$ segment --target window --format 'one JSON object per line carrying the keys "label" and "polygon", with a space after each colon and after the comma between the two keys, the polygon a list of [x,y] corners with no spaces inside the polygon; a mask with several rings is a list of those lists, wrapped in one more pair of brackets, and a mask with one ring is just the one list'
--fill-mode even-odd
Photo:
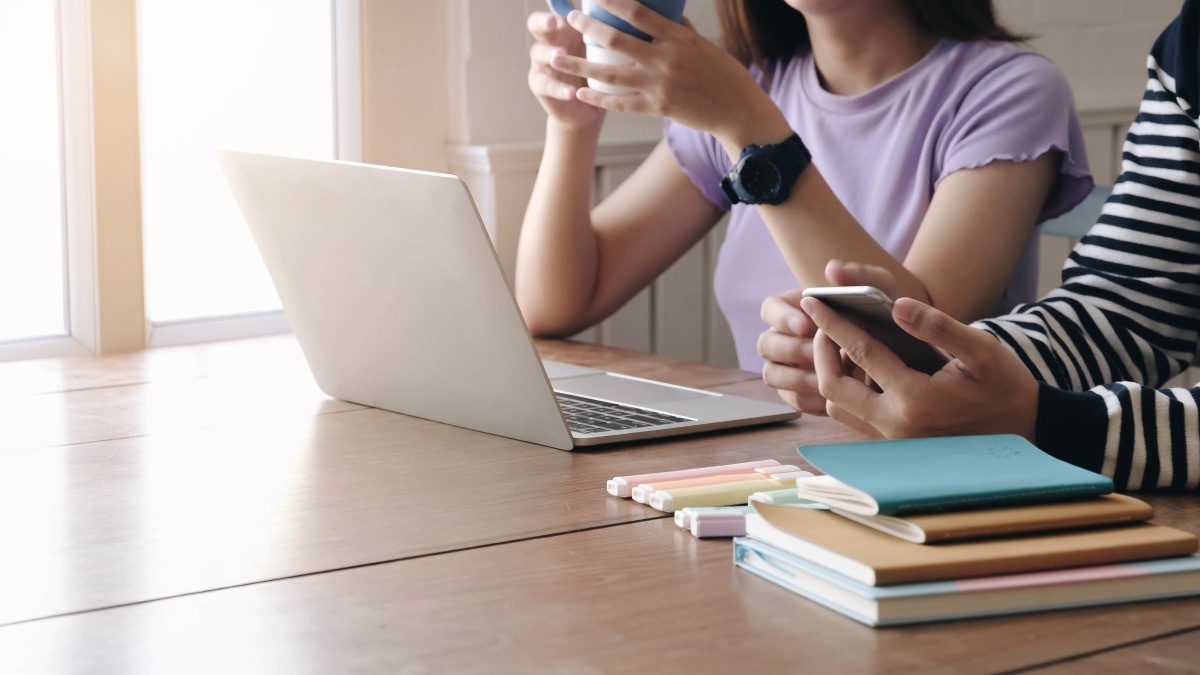
{"label": "window", "polygon": [[216,149],[227,148],[332,159],[336,151],[332,13],[329,0],[153,0],[140,3],[138,19],[141,109],[142,201],[148,319],[155,324],[280,309],[278,299],[216,162]]}
{"label": "window", "polygon": [[0,291],[0,342],[66,334],[65,265],[59,87],[56,14],[53,2],[0,2],[0,97],[5,102],[0,108]]}
{"label": "window", "polygon": [[322,158],[360,159],[361,137],[359,46],[360,0],[124,0],[99,6],[86,0],[0,0],[0,201],[0,359],[27,358],[239,336],[287,329],[276,295],[215,161],[217,147]]}

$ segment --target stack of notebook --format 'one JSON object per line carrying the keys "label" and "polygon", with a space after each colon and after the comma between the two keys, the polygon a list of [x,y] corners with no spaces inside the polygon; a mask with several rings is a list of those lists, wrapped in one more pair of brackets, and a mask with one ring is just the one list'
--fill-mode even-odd
{"label": "stack of notebook", "polygon": [[1005,435],[887,441],[803,447],[800,454],[827,475],[798,480],[798,495],[826,504],[829,511],[757,504],[746,520],[746,537],[735,539],[734,562],[740,567],[868,625],[880,626],[1200,594],[1200,558],[1196,536],[1150,522],[1152,508],[1138,499],[1114,494],[1110,479],[1053,458],[1020,437]]}

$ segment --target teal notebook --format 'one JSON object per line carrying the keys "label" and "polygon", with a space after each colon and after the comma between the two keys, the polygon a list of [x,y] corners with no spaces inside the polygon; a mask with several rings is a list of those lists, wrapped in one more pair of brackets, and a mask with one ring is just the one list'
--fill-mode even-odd
{"label": "teal notebook", "polygon": [[1111,493],[1115,487],[1109,478],[1052,457],[1018,435],[970,436],[893,440],[801,446],[798,453],[826,475],[797,480],[798,496],[854,513],[866,515],[901,515],[1075,499]]}

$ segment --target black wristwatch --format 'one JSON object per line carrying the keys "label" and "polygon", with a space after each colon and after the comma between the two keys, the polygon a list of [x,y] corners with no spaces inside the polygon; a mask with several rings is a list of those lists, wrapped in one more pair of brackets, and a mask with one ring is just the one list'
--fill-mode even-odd
{"label": "black wristwatch", "polygon": [[778,144],[762,146],[752,144],[743,149],[736,165],[721,181],[721,187],[732,203],[777,205],[786,200],[793,185],[801,173],[811,162],[811,155],[797,134],[793,133],[790,137]]}

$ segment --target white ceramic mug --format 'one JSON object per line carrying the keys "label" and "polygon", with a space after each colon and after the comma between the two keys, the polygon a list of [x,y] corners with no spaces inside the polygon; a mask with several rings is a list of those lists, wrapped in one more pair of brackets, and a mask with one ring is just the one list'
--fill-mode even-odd
{"label": "white ceramic mug", "polygon": [[[581,0],[581,10],[584,14],[603,22],[626,33],[644,40],[651,40],[649,36],[600,7],[592,0]],[[590,39],[585,39],[586,57],[588,61],[602,64],[621,65],[632,65],[632,61],[625,57],[606,48]],[[638,0],[643,4],[673,21],[679,22],[683,15],[685,0]],[[598,91],[616,94],[630,93],[630,90],[589,78],[587,86]],[[548,0],[548,4],[557,13],[564,16],[577,7],[570,0]]]}

